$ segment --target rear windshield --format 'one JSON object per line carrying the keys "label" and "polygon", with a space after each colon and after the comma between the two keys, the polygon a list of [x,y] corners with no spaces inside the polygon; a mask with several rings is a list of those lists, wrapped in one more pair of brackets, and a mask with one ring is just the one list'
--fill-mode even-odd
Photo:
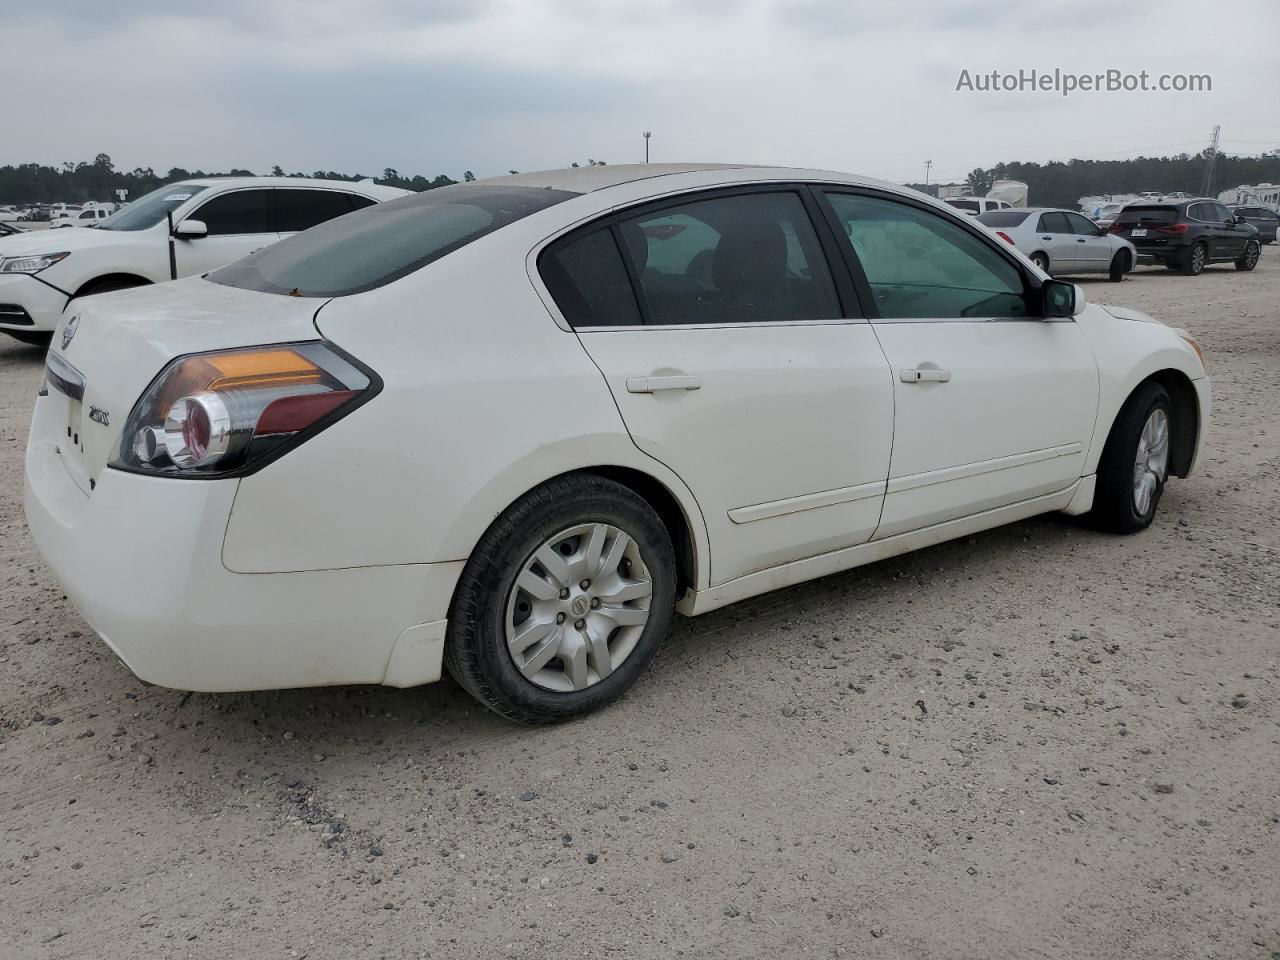
{"label": "rear windshield", "polygon": [[1122,224],[1136,224],[1143,223],[1166,224],[1176,223],[1178,216],[1178,211],[1176,207],[1154,206],[1129,206],[1122,210],[1116,217],[1116,222]]}
{"label": "rear windshield", "polygon": [[945,202],[955,208],[976,213],[980,211],[980,206],[977,201],[957,200],[946,200]]}
{"label": "rear windshield", "polygon": [[306,297],[339,297],[363,292],[392,282],[492,232],[536,212],[578,195],[573,192],[540,188],[473,184],[467,183],[433,189],[337,217],[266,248],[207,276],[210,281],[247,290]]}
{"label": "rear windshield", "polygon": [[1020,225],[1030,214],[1026,211],[1001,210],[982,214],[977,218],[981,223],[993,227],[1014,227]]}

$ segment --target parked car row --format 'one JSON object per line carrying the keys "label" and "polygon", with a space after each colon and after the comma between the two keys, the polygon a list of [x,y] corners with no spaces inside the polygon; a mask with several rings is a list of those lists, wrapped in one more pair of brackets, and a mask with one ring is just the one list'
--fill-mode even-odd
{"label": "parked car row", "polygon": [[[399,198],[361,183],[188,181],[155,192],[93,230],[0,242],[3,301],[45,286],[62,291],[39,316],[56,318],[25,457],[25,509],[35,543],[85,619],[141,678],[167,687],[220,691],[341,683],[426,684],[447,670],[483,705],[511,719],[543,723],[582,714],[614,700],[641,676],[677,609],[691,616],[767,591],[1052,510],[1091,515],[1100,528],[1130,534],[1151,524],[1168,478],[1190,474],[1206,437],[1211,392],[1195,339],[1135,311],[1086,303],[1082,288],[1054,278],[974,219],[906,188],[826,171],[699,165],[637,165],[556,171],[459,184]],[[69,302],[78,282],[126,250],[136,281],[165,278],[167,253],[187,279]],[[1072,243],[1057,262],[1112,264],[1129,243],[1050,221]],[[1037,228],[1046,211],[1016,211]]]}
{"label": "parked car row", "polygon": [[1103,272],[1117,282],[1137,264],[1160,264],[1188,275],[1197,275],[1210,263],[1233,263],[1239,271],[1252,271],[1260,258],[1261,244],[1275,240],[1277,218],[1264,208],[1249,208],[1251,219],[1240,209],[1232,210],[1214,199],[1166,199],[1100,206],[1097,223],[1074,211],[1044,208],[1020,208],[983,213],[976,218],[1032,259],[1040,268],[1053,275]]}

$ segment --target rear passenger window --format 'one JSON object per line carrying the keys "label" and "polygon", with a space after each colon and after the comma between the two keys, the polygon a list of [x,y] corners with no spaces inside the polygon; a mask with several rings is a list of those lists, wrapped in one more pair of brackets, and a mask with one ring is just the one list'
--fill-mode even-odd
{"label": "rear passenger window", "polygon": [[642,322],[631,284],[610,227],[604,227],[551,249],[540,258],[539,267],[543,279],[565,318],[572,327],[614,326],[635,326]]}
{"label": "rear passenger window", "polygon": [[288,188],[275,190],[274,229],[278,232],[298,232],[353,211],[352,196],[343,192]]}
{"label": "rear passenger window", "polygon": [[191,218],[206,223],[209,236],[268,233],[268,206],[272,190],[240,190],[216,196],[192,213]]}
{"label": "rear passenger window", "polygon": [[696,201],[624,221],[618,227],[624,253],[637,277],[649,324],[657,325],[777,322],[841,318],[842,313],[825,257],[801,199],[794,192],[754,193]]}
{"label": "rear passenger window", "polygon": [[1039,231],[1043,233],[1060,234],[1072,233],[1069,223],[1064,213],[1058,212],[1042,214],[1039,223]]}

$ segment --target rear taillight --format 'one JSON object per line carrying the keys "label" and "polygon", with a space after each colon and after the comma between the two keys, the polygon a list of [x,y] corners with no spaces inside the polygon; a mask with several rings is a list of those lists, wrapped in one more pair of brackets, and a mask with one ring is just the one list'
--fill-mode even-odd
{"label": "rear taillight", "polygon": [[275,456],[345,415],[376,392],[374,375],[329,345],[318,341],[191,355],[173,360],[155,379],[129,415],[111,466],[177,476],[220,476]]}
{"label": "rear taillight", "polygon": [[1188,233],[1189,225],[1185,223],[1177,223],[1155,228],[1155,232],[1168,235],[1180,235]]}
{"label": "rear taillight", "polygon": [[1127,226],[1114,221],[1108,228],[1108,233],[1120,233],[1127,229]]}
{"label": "rear taillight", "polygon": [[1002,231],[995,231],[998,237],[999,237],[1011,245],[1015,245],[1015,242],[1009,235]]}

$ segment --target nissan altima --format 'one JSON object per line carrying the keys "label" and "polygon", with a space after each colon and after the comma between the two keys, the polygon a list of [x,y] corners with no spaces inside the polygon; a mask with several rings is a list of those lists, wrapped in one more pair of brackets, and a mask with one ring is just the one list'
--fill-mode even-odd
{"label": "nissan altima", "polygon": [[440,188],[348,213],[204,276],[86,299],[57,324],[33,418],[25,469],[25,510],[38,547],[86,620],[141,679],[207,692],[360,682],[405,687],[436,681],[444,668],[485,706],[520,722],[556,721],[594,709],[622,694],[646,668],[676,611],[693,616],[754,595],[1049,511],[1083,515],[1116,534],[1137,533],[1152,523],[1168,479],[1191,474],[1209,423],[1210,387],[1195,340],[1131,309],[1093,304],[962,213],[903,187],[833,172],[718,165],[639,165],[526,174]]}

